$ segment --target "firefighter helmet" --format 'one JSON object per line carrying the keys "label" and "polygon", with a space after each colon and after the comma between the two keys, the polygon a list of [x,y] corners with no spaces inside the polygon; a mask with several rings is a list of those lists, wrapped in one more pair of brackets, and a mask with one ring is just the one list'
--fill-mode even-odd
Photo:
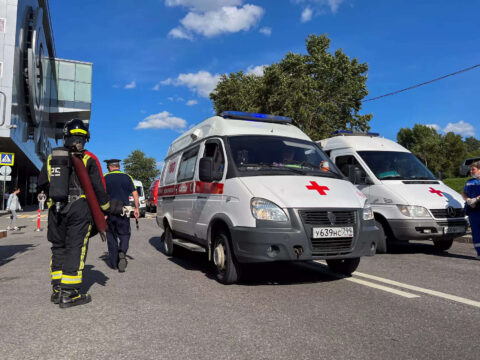
{"label": "firefighter helmet", "polygon": [[80,152],[83,148],[85,143],[89,141],[90,135],[88,128],[83,122],[82,120],[78,119],[73,119],[66,123],[63,129],[64,141],[64,146],[68,148],[74,148]]}

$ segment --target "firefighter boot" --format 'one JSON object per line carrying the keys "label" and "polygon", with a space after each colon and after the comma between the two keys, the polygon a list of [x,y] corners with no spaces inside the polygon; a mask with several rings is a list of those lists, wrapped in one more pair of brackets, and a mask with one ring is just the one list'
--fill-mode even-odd
{"label": "firefighter boot", "polygon": [[61,289],[60,285],[53,285],[53,291],[51,297],[51,302],[53,302],[55,304],[59,304],[60,302],[60,297]]}
{"label": "firefighter boot", "polygon": [[60,300],[59,304],[60,308],[66,308],[89,303],[91,301],[91,297],[90,294],[80,294],[77,289],[62,289],[61,291]]}

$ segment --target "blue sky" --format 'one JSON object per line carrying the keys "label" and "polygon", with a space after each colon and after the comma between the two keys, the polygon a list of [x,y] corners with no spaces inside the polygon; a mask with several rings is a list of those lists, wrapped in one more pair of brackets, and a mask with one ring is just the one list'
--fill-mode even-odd
{"label": "blue sky", "polygon": [[[213,114],[213,107],[208,95],[222,74],[240,71],[261,73],[261,67],[280,61],[287,52],[305,53],[305,38],[310,34],[327,34],[331,40],[330,52],[340,48],[348,55],[368,64],[368,99],[442,76],[480,63],[480,23],[478,19],[480,5],[479,1],[323,0],[89,0],[76,1],[50,0],[50,7],[57,57],[93,62],[91,140],[87,147],[102,160],[117,157],[123,160],[132,150],[140,149],[161,163],[171,142],[188,128]],[[453,131],[464,136],[480,137],[478,107],[480,90],[480,67],[471,71],[403,93],[364,104],[362,113],[373,113],[371,129],[393,140],[401,127],[411,127],[416,123],[434,126],[440,131]]]}

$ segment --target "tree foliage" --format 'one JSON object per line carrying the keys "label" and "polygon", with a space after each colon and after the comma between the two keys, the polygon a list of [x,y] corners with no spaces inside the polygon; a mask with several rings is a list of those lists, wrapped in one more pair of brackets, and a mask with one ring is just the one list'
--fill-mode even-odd
{"label": "tree foliage", "polygon": [[328,52],[330,41],[326,35],[310,35],[306,40],[307,55],[289,53],[278,63],[265,67],[263,76],[245,74],[241,71],[222,76],[217,86],[210,96],[217,114],[230,110],[267,113],[291,117],[294,123],[315,140],[329,136],[333,130],[348,129],[363,131],[369,130],[369,123],[373,114],[359,115],[363,98],[368,94],[366,84],[368,65],[364,63],[359,63],[356,57],[352,60],[339,49],[332,53]]}
{"label": "tree foliage", "polygon": [[134,150],[127,158],[123,160],[125,173],[126,172],[135,179],[141,181],[145,189],[148,189],[155,178],[159,175],[160,171],[157,169],[156,160],[152,157],[148,157],[140,150]]}
{"label": "tree foliage", "polygon": [[467,146],[467,151],[469,155],[469,156],[473,157],[476,156],[480,156],[480,140],[477,139],[472,136],[465,139],[465,142]]}
{"label": "tree foliage", "polygon": [[400,129],[397,135],[397,142],[408,149],[418,157],[430,170],[436,174],[440,172],[447,177],[457,176],[460,165],[467,156],[467,143],[463,141],[462,136],[449,132],[443,136],[434,129],[425,125],[415,124],[413,128],[404,128]]}

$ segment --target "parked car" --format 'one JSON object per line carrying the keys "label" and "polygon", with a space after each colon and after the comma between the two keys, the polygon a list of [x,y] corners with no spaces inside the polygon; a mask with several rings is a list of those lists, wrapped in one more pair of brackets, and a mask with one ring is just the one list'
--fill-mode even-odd
{"label": "parked car", "polygon": [[469,176],[470,166],[473,163],[477,161],[480,161],[480,157],[475,157],[477,158],[468,158],[463,161],[462,164],[459,169],[459,174],[464,177]]}
{"label": "parked car", "polygon": [[156,212],[157,210],[157,197],[158,193],[159,179],[155,179],[152,183],[148,191],[148,196],[146,200],[146,210],[149,212]]}
{"label": "parked car", "polygon": [[[139,209],[140,213],[140,217],[145,217],[146,211],[146,206],[145,195],[143,186],[142,182],[137,180],[133,180],[135,186],[138,193]],[[135,206],[134,201],[134,199],[132,195],[129,196],[130,206],[134,207]],[[133,210],[130,215],[133,216]]]}

